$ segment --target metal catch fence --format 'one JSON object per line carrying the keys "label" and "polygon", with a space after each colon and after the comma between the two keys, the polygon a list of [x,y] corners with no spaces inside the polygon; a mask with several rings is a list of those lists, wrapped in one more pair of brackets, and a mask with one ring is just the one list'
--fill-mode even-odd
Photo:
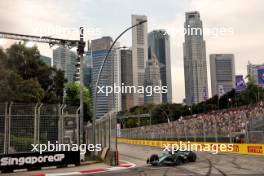
{"label": "metal catch fence", "polygon": [[65,105],[52,104],[36,104],[14,103],[0,103],[0,154],[5,154],[25,152],[29,152],[33,149],[31,144],[47,144],[49,140],[49,142],[54,144],[56,143],[75,143],[79,144],[79,108]]}
{"label": "metal catch fence", "polygon": [[121,130],[121,138],[135,139],[156,140],[169,140],[201,142],[220,142],[231,143],[235,142],[246,143],[264,143],[264,107],[259,105],[254,107],[244,109],[240,109],[226,110],[219,112],[214,112],[206,114],[201,114],[193,115],[189,117],[180,118],[179,120],[168,123],[164,123],[160,124],[144,126],[133,128],[126,128]]}
{"label": "metal catch fence", "polygon": [[[95,145],[96,144],[101,144],[102,148],[109,148],[109,150],[114,151],[118,150],[117,149],[117,132],[116,128],[117,120],[116,112],[113,112],[113,111],[106,114],[102,117],[101,118],[96,120],[95,127],[95,135],[94,137],[93,134],[93,128],[92,124],[88,124],[85,129],[86,133],[86,143],[88,144],[92,144],[95,142]],[[96,141],[93,140],[95,136],[95,140]]]}

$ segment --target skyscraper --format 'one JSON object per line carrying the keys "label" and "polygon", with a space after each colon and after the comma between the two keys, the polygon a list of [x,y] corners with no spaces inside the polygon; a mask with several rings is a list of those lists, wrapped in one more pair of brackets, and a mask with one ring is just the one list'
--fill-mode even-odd
{"label": "skyscraper", "polygon": [[162,94],[162,102],[165,103],[172,103],[172,93],[171,74],[171,66],[170,47],[170,38],[166,31],[164,30],[154,30],[148,34],[148,45],[154,53],[158,60],[158,62],[160,69],[160,78],[162,85],[163,86],[167,86],[168,93],[164,94]]}
{"label": "skyscraper", "polygon": [[202,30],[203,28],[202,23],[199,12],[195,11],[193,12],[188,12],[185,14],[186,20],[184,25],[186,30],[185,37],[185,42],[183,43],[184,57],[184,65],[185,87],[185,93],[186,97],[185,102],[188,105],[201,102],[207,99],[208,97],[207,67],[206,60],[205,42],[203,36]]}
{"label": "skyscraper", "polygon": [[[147,41],[147,23],[143,23],[143,24],[137,26],[132,29],[132,58],[133,78],[133,85],[136,86],[144,86],[145,67],[148,55],[147,54],[147,46],[148,48]],[[139,105],[143,105],[144,103],[144,94],[135,93],[137,94],[133,94],[134,104],[134,106]],[[132,15],[132,25],[138,24],[140,22],[144,20],[147,20],[147,17],[143,15]]]}
{"label": "skyscraper", "polygon": [[250,62],[248,62],[247,69],[247,74],[252,81],[257,85],[259,85],[258,76],[258,72],[259,68],[260,68],[264,67],[264,63],[262,64],[253,64]]}
{"label": "skyscraper", "polygon": [[[132,51],[129,49],[122,49],[124,50],[120,50],[121,58],[121,82],[123,86],[133,86],[133,78],[132,61]],[[132,106],[133,108],[133,94],[131,93],[122,93],[121,97],[122,103],[122,111],[129,110]]]}
{"label": "skyscraper", "polygon": [[[146,87],[151,87],[152,89],[158,86],[159,87],[161,87],[160,71],[159,62],[156,56],[149,46],[148,56],[148,60],[146,65],[144,85],[147,91],[148,88]],[[162,103],[162,93],[155,93],[153,90],[151,94],[149,92],[145,91],[144,100],[145,103],[148,104],[158,104]]]}
{"label": "skyscraper", "polygon": [[[97,105],[96,106],[96,110],[95,113],[97,118],[101,117],[105,114],[114,109],[116,110],[120,110],[120,95],[118,94],[114,94],[114,99],[112,92],[108,95],[104,94],[106,93],[97,93],[97,96],[96,103],[94,98],[95,96],[95,87],[99,71],[105,57],[112,43],[113,42],[111,37],[103,37],[99,39],[92,40],[91,44],[92,56],[92,95],[93,106]],[[113,79],[117,85],[120,84],[118,73],[119,65],[118,57],[117,57],[115,49],[113,49],[108,58],[102,70],[100,78],[98,84],[98,86],[102,87],[105,86],[112,86],[113,84]],[[114,68],[114,73],[113,71]],[[98,92],[98,88],[97,91]]]}
{"label": "skyscraper", "polygon": [[88,88],[91,88],[92,72],[92,56],[91,51],[87,51],[89,52],[86,52],[86,55],[82,58],[84,58],[83,61],[83,72],[84,86]]}
{"label": "skyscraper", "polygon": [[234,55],[232,54],[210,54],[210,64],[211,82],[212,96],[222,94],[218,92],[222,88],[225,93],[229,92],[230,91],[234,88],[235,88],[235,70]]}
{"label": "skyscraper", "polygon": [[41,55],[40,58],[47,66],[51,67],[52,65],[52,59],[49,57]]}
{"label": "skyscraper", "polygon": [[75,67],[77,56],[74,52],[64,47],[59,47],[53,50],[53,67],[55,67],[64,71],[65,77],[66,78],[68,82],[73,82],[75,77],[76,69],[76,65]]}

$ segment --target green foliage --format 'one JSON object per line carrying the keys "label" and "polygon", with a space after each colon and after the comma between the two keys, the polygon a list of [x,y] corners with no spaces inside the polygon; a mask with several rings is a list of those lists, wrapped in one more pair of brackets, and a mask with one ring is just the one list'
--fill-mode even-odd
{"label": "green foliage", "polygon": [[[66,86],[66,92],[65,103],[69,105],[75,106],[79,106],[80,104],[80,84],[76,83],[68,83]],[[92,115],[91,100],[90,102],[89,90],[86,88],[83,89],[84,105],[84,121],[88,121],[91,120]]]}
{"label": "green foliage", "polygon": [[33,102],[54,103],[62,103],[63,91],[65,80],[63,71],[52,68],[43,63],[40,58],[40,54],[37,47],[28,48],[23,44],[15,44],[6,50],[6,52],[0,49],[0,89],[2,94],[0,96],[0,101],[4,102],[5,101]]}
{"label": "green foliage", "polygon": [[0,100],[3,102],[9,101],[24,102],[39,102],[43,99],[44,95],[44,91],[38,81],[33,79],[25,80],[23,80],[21,76],[13,72],[13,71],[2,68],[0,68],[0,92],[1,92],[0,96]]}

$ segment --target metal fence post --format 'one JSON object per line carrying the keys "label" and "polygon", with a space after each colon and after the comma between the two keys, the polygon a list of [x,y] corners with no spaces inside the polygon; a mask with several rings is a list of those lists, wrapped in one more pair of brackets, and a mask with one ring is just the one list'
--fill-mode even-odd
{"label": "metal fence post", "polygon": [[41,117],[40,119],[41,115],[41,111],[40,111],[43,105],[44,104],[40,104],[40,106],[38,108],[38,116],[37,119],[38,119],[37,123],[38,121],[37,126],[37,142],[39,145],[40,141],[40,123]]}
{"label": "metal fence post", "polygon": [[38,124],[38,115],[37,111],[38,107],[38,103],[37,103],[34,108],[34,128],[33,126],[34,130],[34,140],[33,138],[34,141],[35,146],[37,143],[37,138]]}
{"label": "metal fence post", "polygon": [[4,129],[5,127],[4,132],[5,130],[4,137],[4,154],[8,154],[8,131],[10,127],[9,126],[9,120],[8,116],[9,118],[8,109],[8,103],[5,103],[5,117],[4,126],[5,124]]}
{"label": "metal fence post", "polygon": [[206,142],[206,136],[205,127],[204,120],[202,120],[203,134],[203,142]]}
{"label": "metal fence post", "polygon": [[198,141],[196,139],[196,130],[194,128],[194,142]]}
{"label": "metal fence post", "polygon": [[60,141],[61,133],[60,128],[61,130],[61,122],[60,124],[61,118],[61,105],[58,105],[58,122],[57,123],[58,127],[57,131],[58,129],[58,143],[62,142]]}
{"label": "metal fence post", "polygon": [[100,142],[100,134],[101,136],[100,132],[101,134],[100,125],[100,121],[98,121],[97,129],[98,133],[97,138],[97,144],[101,143]]}
{"label": "metal fence post", "polygon": [[176,129],[175,127],[177,138],[178,143],[180,140],[180,134],[178,128],[179,130],[179,126],[180,125],[176,124]]}
{"label": "metal fence post", "polygon": [[58,113],[59,117],[58,122],[58,142],[61,143],[62,143],[62,129],[61,131],[62,127],[62,109],[64,105],[58,105]]}
{"label": "metal fence post", "polygon": [[172,130],[172,126],[173,126],[172,122],[170,122],[170,141],[174,140],[173,139]]}
{"label": "metal fence post", "polygon": [[11,113],[13,102],[11,102],[9,107],[8,118],[8,144],[7,148],[8,146],[7,153],[9,153],[11,141],[11,119],[12,111]]}
{"label": "metal fence post", "polygon": [[228,130],[229,138],[229,142],[232,143],[231,130],[230,116],[228,116]]}
{"label": "metal fence post", "polygon": [[100,139],[99,138],[100,133],[99,128],[99,121],[97,121],[96,124],[96,144],[98,144]]}
{"label": "metal fence post", "polygon": [[33,134],[34,137],[33,138],[35,146],[37,144],[36,140],[37,136],[36,138],[37,132],[36,133],[37,129],[37,110],[38,102],[35,106],[34,111],[34,128],[33,126],[34,130],[34,136]]}
{"label": "metal fence post", "polygon": [[184,123],[184,130],[185,140],[187,143],[188,139],[186,129],[185,122]]}
{"label": "metal fence post", "polygon": [[[76,111],[76,126],[77,130],[76,135],[77,133],[77,144],[80,145],[80,115],[79,117],[80,106]],[[86,132],[86,136],[88,136],[87,130],[85,130]],[[87,142],[87,139],[86,140]]]}
{"label": "metal fence post", "polygon": [[103,144],[105,147],[106,145],[106,122],[104,120],[103,125],[104,123],[103,128],[104,129],[103,132],[104,137]]}
{"label": "metal fence post", "polygon": [[214,125],[215,139],[216,144],[218,142],[218,138],[217,129],[216,118],[214,116],[214,120],[213,123],[214,121]]}
{"label": "metal fence post", "polygon": [[101,130],[100,139],[100,143],[102,146],[103,140],[103,133],[104,135],[103,126],[103,122],[101,120],[100,125],[100,132]]}
{"label": "metal fence post", "polygon": [[109,117],[109,147],[111,150],[111,116],[112,114],[110,112]]}
{"label": "metal fence post", "polygon": [[65,115],[64,114],[64,110],[66,107],[66,105],[63,105],[62,109],[61,118],[62,116],[61,121],[61,132],[62,135],[61,138],[62,136],[61,140],[63,144],[64,142],[64,134],[65,136],[64,129],[64,121]]}
{"label": "metal fence post", "polygon": [[[247,123],[247,119],[245,119],[245,122],[244,122],[245,123],[245,139],[246,139],[246,143],[249,143],[249,132],[248,132],[248,123]],[[246,117],[245,117],[246,118]]]}

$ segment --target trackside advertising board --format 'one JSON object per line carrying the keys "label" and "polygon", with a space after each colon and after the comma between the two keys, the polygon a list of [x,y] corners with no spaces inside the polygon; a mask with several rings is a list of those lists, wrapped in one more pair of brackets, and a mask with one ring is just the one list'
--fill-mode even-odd
{"label": "trackside advertising board", "polygon": [[40,169],[41,167],[58,166],[64,166],[70,164],[80,164],[80,152],[78,151],[67,151],[63,152],[43,152],[42,154],[38,153],[22,153],[10,154],[0,155],[0,170],[3,172],[12,172],[13,170],[20,169],[29,169],[27,170]]}
{"label": "trackside advertising board", "polygon": [[[233,150],[229,151],[225,151],[224,153],[234,153],[238,154],[257,155],[264,156],[264,144],[239,144],[235,143],[231,145],[233,146]],[[171,145],[175,144],[179,144],[179,142],[175,141],[161,141],[143,140],[133,140],[121,138],[120,139],[119,137],[118,142],[123,143],[135,145],[145,145],[150,146],[163,148],[165,144],[166,145],[171,144]],[[190,142],[189,144],[199,144],[203,147],[207,146],[208,145],[213,146],[218,145],[222,145],[225,143],[217,143],[195,142]],[[186,142],[183,142],[183,144],[187,144]],[[231,144],[225,144],[227,146]],[[222,152],[220,151],[219,151],[220,153]]]}

